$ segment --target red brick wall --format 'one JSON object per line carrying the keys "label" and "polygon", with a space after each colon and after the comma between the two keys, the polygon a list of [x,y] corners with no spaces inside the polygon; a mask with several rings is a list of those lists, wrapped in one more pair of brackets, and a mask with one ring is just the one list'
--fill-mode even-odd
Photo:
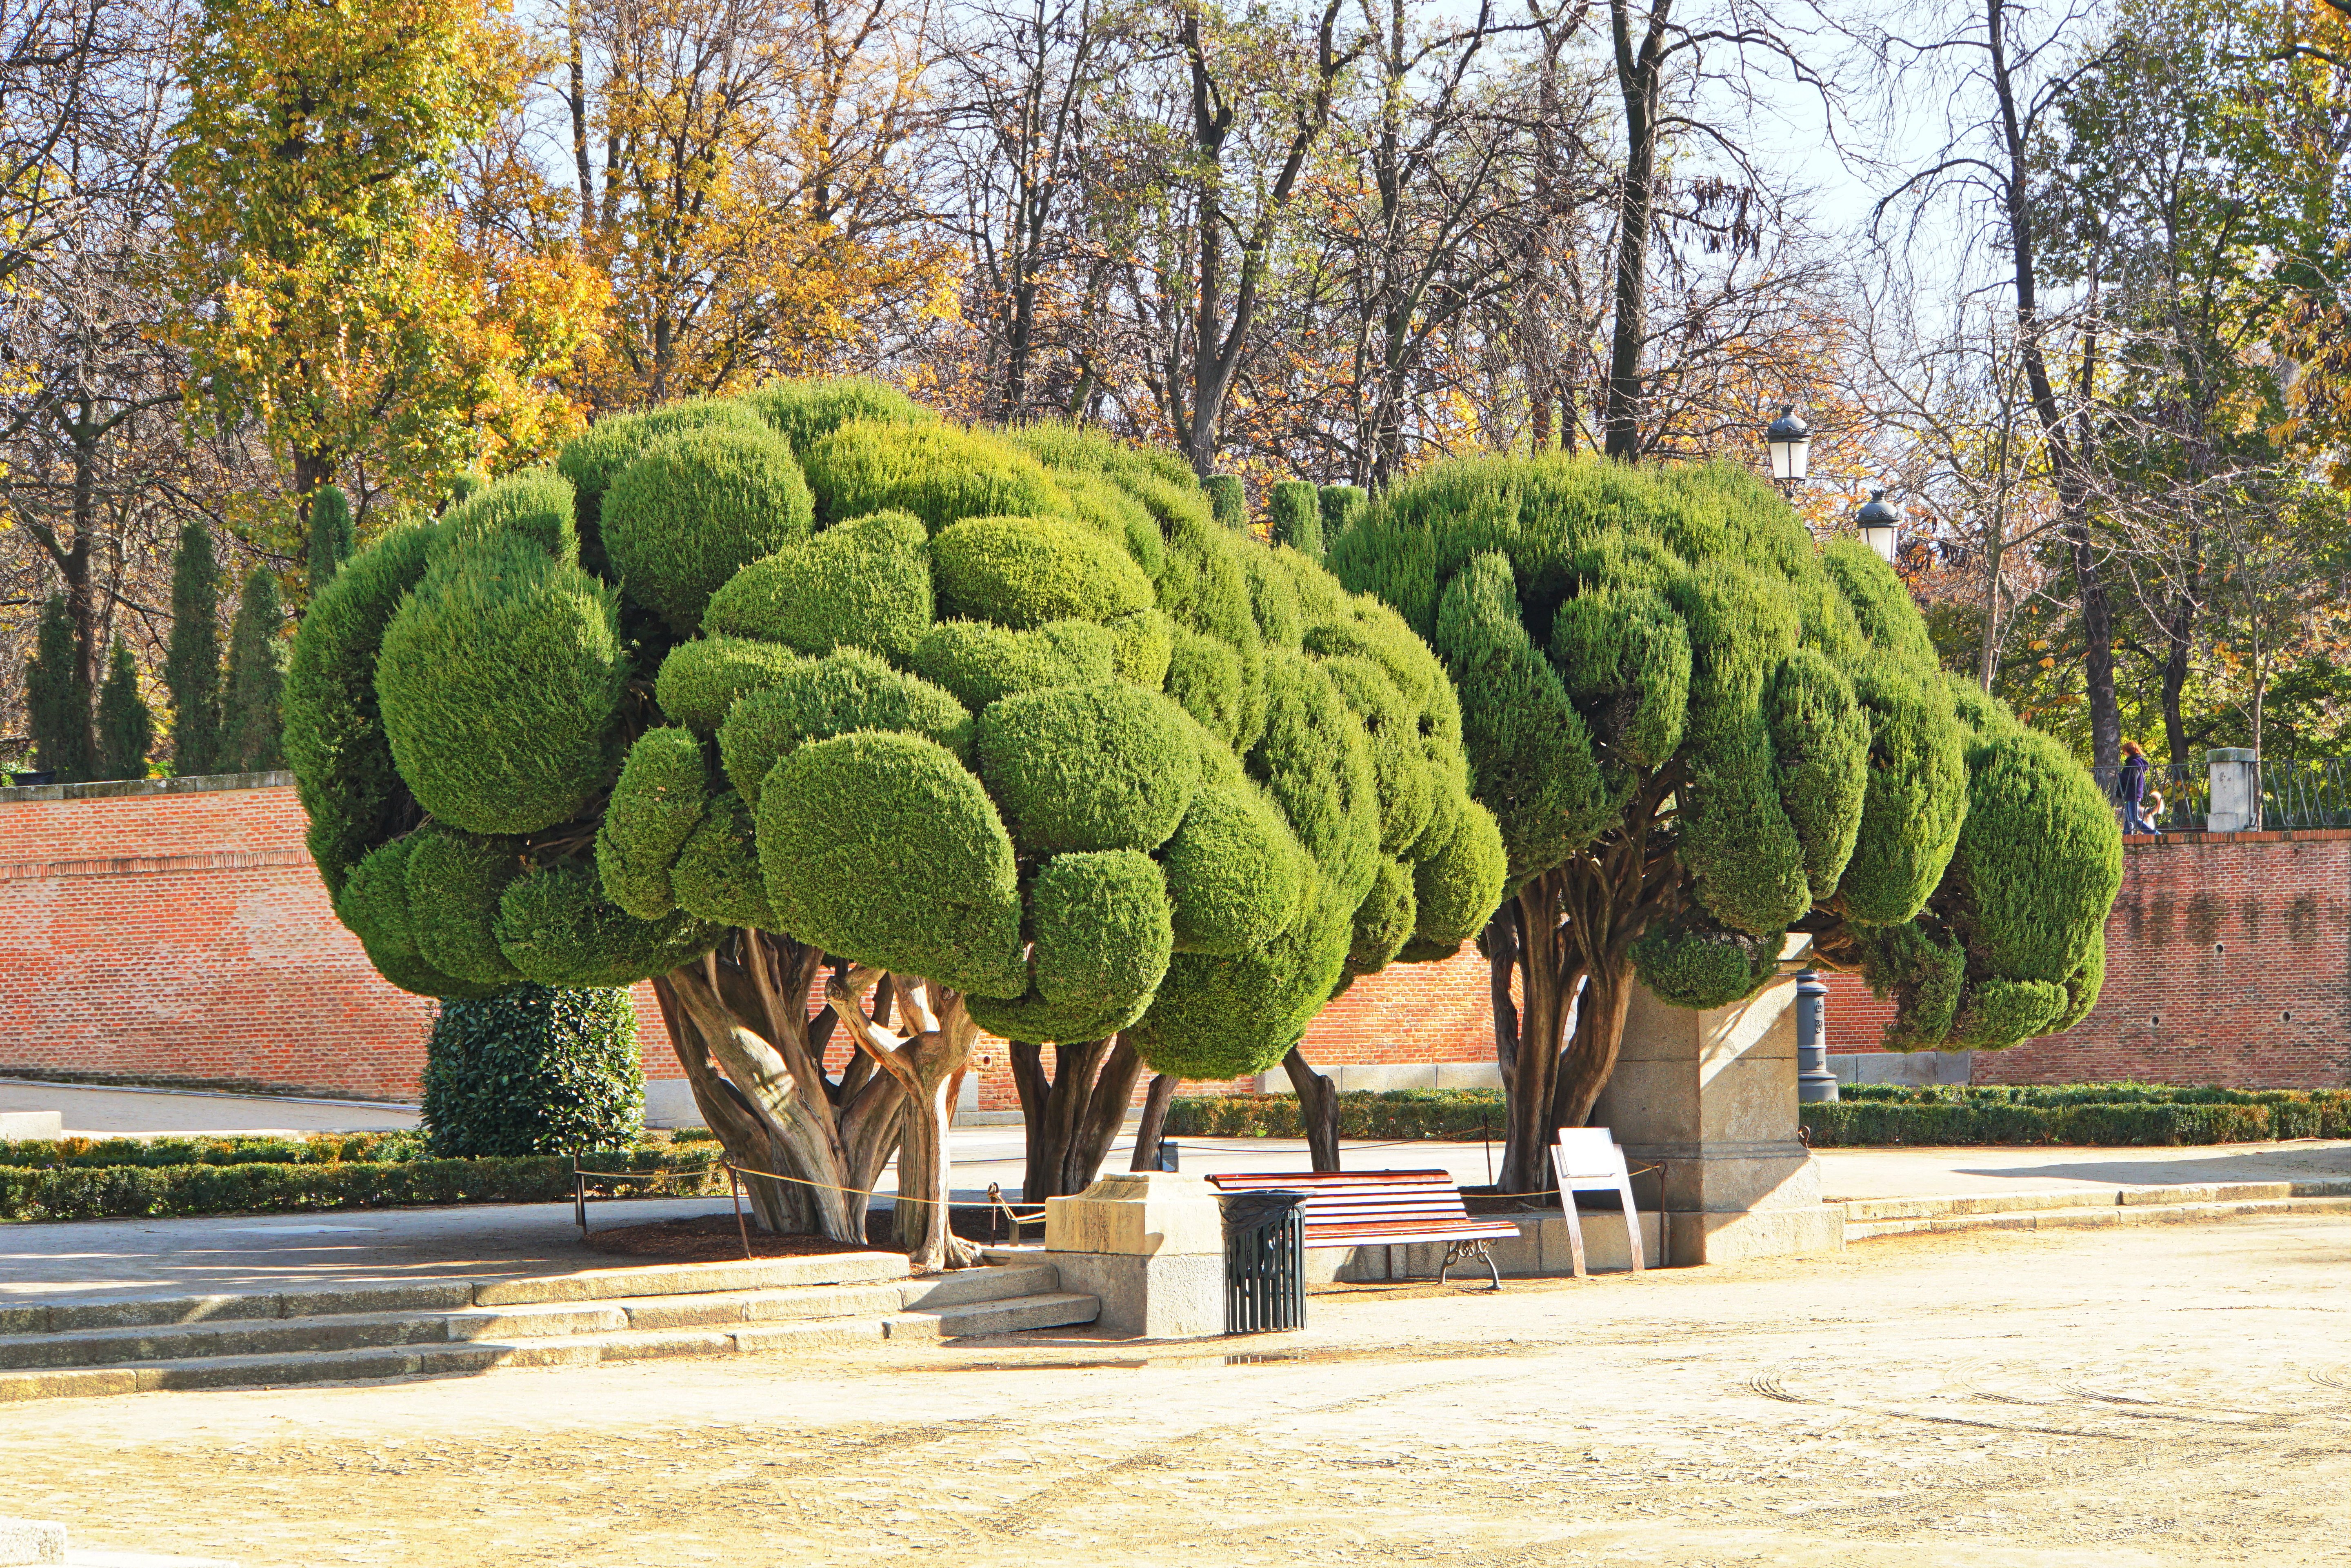
{"label": "red brick wall", "polygon": [[[2106,979],[2098,1006],[2072,1031],[1973,1057],[1973,1081],[2001,1083],[2137,1081],[2255,1087],[2323,1087],[2351,1083],[2351,831],[2135,838],[2126,842],[2124,882],[2106,927]],[[1892,1009],[1873,998],[1857,977],[1829,977],[1828,1032],[1831,1051],[1875,1051]]]}
{"label": "red brick wall", "polygon": [[[0,796],[0,1067],[293,1087],[339,1096],[413,1098],[434,1005],[382,982],[333,912],[301,841],[306,821],[290,786],[257,782],[249,787],[113,794],[61,800]],[[1472,952],[1441,964],[1403,966],[1360,982],[1316,1020],[1304,1043],[1309,1058],[1326,1063],[1491,1061],[1484,966]],[[634,988],[647,1077],[681,1077],[650,986]],[[981,1108],[1018,1106],[1002,1041],[982,1044]]]}

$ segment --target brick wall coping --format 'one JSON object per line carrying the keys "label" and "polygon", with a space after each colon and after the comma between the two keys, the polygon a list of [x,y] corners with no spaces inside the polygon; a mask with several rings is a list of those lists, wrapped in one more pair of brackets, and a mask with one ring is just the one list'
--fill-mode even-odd
{"label": "brick wall coping", "polygon": [[0,806],[17,803],[139,796],[175,795],[291,786],[295,781],[291,772],[281,770],[162,779],[109,780],[72,784],[53,784],[0,788]]}
{"label": "brick wall coping", "polygon": [[2309,829],[2253,831],[2215,832],[2179,832],[2147,835],[2125,834],[2122,842],[2130,848],[2189,847],[2264,842],[2310,842],[2351,841],[2351,829]]}

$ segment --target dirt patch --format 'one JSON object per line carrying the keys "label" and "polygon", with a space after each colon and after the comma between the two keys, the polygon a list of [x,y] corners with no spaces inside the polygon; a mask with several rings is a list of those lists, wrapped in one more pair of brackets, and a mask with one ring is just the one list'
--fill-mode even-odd
{"label": "dirt patch", "polygon": [[871,1249],[815,1235],[768,1235],[749,1225],[740,1231],[732,1213],[590,1230],[585,1244],[593,1250],[621,1256],[674,1261],[720,1261],[744,1259],[746,1231],[751,1256],[760,1258],[815,1256]]}

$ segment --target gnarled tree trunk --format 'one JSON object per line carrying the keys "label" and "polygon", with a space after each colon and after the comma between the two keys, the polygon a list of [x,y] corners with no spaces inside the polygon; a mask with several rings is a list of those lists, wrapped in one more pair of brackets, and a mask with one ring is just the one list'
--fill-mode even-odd
{"label": "gnarled tree trunk", "polygon": [[1299,1099],[1301,1122],[1309,1143],[1311,1166],[1314,1172],[1336,1172],[1341,1169],[1336,1092],[1332,1080],[1316,1071],[1295,1045],[1287,1053],[1282,1062]]}
{"label": "gnarled tree trunk", "polygon": [[1138,1127],[1130,1166],[1132,1171],[1150,1171],[1157,1168],[1168,1111],[1179,1081],[1173,1074],[1160,1073],[1154,1076],[1149,1087]]}
{"label": "gnarled tree trunk", "polygon": [[1143,1065],[1140,1056],[1123,1039],[1055,1045],[1052,1071],[1046,1070],[1043,1046],[1014,1042],[1009,1051],[1026,1127],[1025,1202],[1037,1203],[1049,1197],[1081,1192],[1094,1179],[1121,1126]]}

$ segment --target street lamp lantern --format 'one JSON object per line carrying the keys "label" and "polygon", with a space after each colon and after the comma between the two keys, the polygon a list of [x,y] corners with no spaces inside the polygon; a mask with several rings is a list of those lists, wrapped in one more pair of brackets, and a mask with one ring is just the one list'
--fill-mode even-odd
{"label": "street lamp lantern", "polygon": [[1780,416],[1772,421],[1767,431],[1767,445],[1772,479],[1783,483],[1801,483],[1806,476],[1810,427],[1791,404],[1784,407]]}
{"label": "street lamp lantern", "polygon": [[1871,499],[1860,510],[1857,520],[1864,539],[1890,565],[1896,560],[1898,545],[1898,534],[1902,515],[1898,508],[1886,501],[1886,490],[1880,488],[1873,491]]}

